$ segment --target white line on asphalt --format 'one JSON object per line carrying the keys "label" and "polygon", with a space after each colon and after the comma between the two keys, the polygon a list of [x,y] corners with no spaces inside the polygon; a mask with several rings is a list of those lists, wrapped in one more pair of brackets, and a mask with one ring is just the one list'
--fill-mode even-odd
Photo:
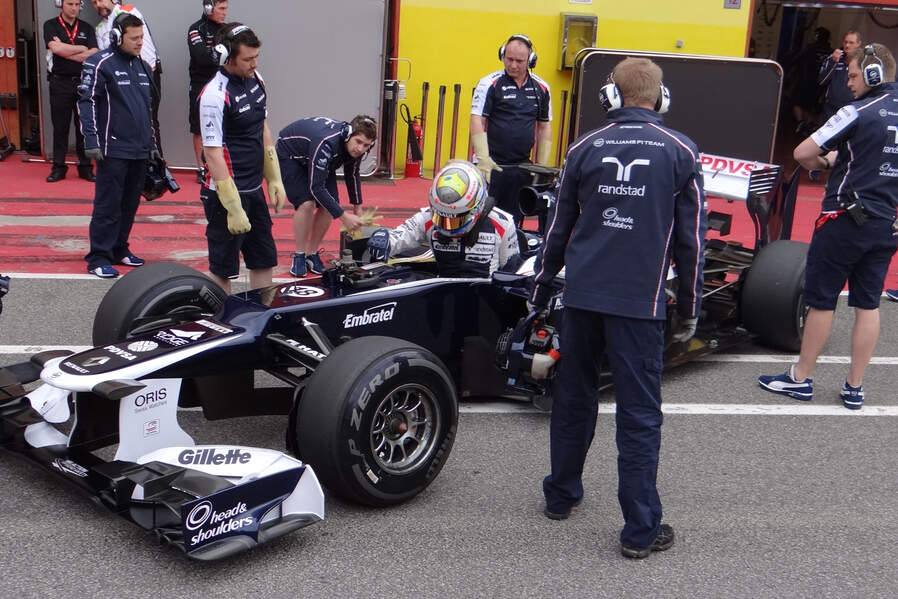
{"label": "white line on asphalt", "polygon": [[[81,280],[108,281],[111,279],[102,279],[90,274],[39,273],[22,273],[8,272],[3,274],[14,280],[19,279],[58,280]],[[297,281],[295,277],[274,277],[272,283],[284,283]],[[241,275],[236,281],[239,283],[248,281],[248,273],[241,273]]]}
{"label": "white line on asphalt", "polygon": [[[712,354],[698,359],[695,361],[710,362],[741,363],[795,363],[798,359],[797,355],[791,354],[774,355],[748,354]],[[846,364],[850,363],[850,356],[820,356],[817,361],[818,364]],[[871,365],[894,365],[898,364],[898,357],[873,357],[870,362]]]}
{"label": "white line on asphalt", "polygon": [[[898,406],[866,406],[859,410],[849,410],[837,405],[816,405],[732,404],[662,404],[662,410],[665,414],[676,415],[736,415],[759,416],[898,416]],[[463,403],[459,408],[460,413],[491,414],[528,413],[546,413],[525,403],[516,404],[501,402],[485,402],[481,403]],[[599,414],[615,414],[615,405],[611,403],[599,403]]]}

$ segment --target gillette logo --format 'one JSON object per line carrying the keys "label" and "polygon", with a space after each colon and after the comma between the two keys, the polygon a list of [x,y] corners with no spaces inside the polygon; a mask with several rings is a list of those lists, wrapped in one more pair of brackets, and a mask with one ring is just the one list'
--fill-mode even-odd
{"label": "gillette logo", "polygon": [[199,450],[186,449],[181,452],[178,457],[178,462],[185,465],[218,465],[245,464],[249,462],[251,458],[251,453],[242,451],[239,449],[231,449],[226,452],[218,453],[213,447]]}
{"label": "gillette logo", "polygon": [[344,319],[344,329],[389,321],[393,319],[395,308],[398,302],[391,302],[368,308],[361,315],[356,315],[351,313],[346,315]]}

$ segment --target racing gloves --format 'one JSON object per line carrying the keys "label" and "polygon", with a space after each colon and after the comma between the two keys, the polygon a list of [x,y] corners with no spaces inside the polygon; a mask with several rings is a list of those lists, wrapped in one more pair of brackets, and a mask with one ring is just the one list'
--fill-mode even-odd
{"label": "racing gloves", "polygon": [[536,157],[537,164],[549,167],[551,158],[551,139],[543,139],[538,142]]}
{"label": "racing gloves", "polygon": [[269,200],[276,213],[280,212],[286,198],[286,192],[283,184],[275,148],[273,145],[264,147],[264,152],[263,173],[268,185]]}
{"label": "racing gloves", "polygon": [[476,166],[482,173],[487,183],[490,182],[491,171],[495,170],[501,172],[502,168],[497,165],[490,156],[486,132],[476,133],[472,138],[472,143],[476,159]]}
{"label": "racing gloves", "polygon": [[695,335],[697,326],[697,318],[685,318],[680,320],[680,324],[677,332],[672,335],[672,341],[683,343],[691,339]]}
{"label": "racing gloves", "polygon": [[389,229],[385,228],[379,228],[371,234],[367,245],[369,250],[371,262],[386,262],[389,258],[391,246],[390,240]]}
{"label": "racing gloves", "polygon": [[227,212],[227,224],[229,232],[234,235],[245,233],[251,231],[251,225],[245,212],[242,206],[241,200],[233,178],[229,177],[227,179],[215,182],[218,197],[220,202]]}

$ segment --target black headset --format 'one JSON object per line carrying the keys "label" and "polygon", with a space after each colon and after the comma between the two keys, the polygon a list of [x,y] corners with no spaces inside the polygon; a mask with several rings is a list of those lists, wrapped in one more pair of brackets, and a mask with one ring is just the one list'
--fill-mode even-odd
{"label": "black headset", "polygon": [[[54,0],[54,3],[56,7],[61,9],[63,4],[63,0]],[[84,0],[80,0],[80,10],[83,10],[84,6]]]}
{"label": "black headset", "polygon": [[519,41],[525,44],[529,50],[528,63],[528,68],[532,69],[535,68],[537,61],[537,56],[533,49],[533,44],[529,37],[523,34],[514,34],[499,48],[498,56],[500,61],[504,60],[506,47],[508,43],[515,41]]}
{"label": "black headset", "polygon": [[120,46],[124,32],[124,29],[121,22],[127,17],[132,16],[129,12],[121,11],[115,18],[110,29],[109,36],[110,44],[112,47],[116,47]]}
{"label": "black headset", "polygon": [[216,3],[215,0],[203,0],[202,3],[203,7],[203,11],[206,16],[208,16],[212,14],[214,7]]}
{"label": "black headset", "polygon": [[[864,58],[862,62],[862,73],[863,79],[866,85],[872,88],[880,85],[885,81],[884,72],[881,58],[877,55],[873,44],[869,44],[864,47]],[[872,61],[868,64],[863,64],[868,62],[868,57],[872,57]]]}
{"label": "black headset", "polygon": [[225,65],[230,55],[233,51],[234,40],[237,35],[246,31],[250,31],[249,27],[241,24],[234,27],[226,32],[223,43],[218,44],[213,48],[218,55],[218,61],[219,65]]}
{"label": "black headset", "polygon": [[[346,122],[344,126],[341,129],[341,137],[344,141],[348,141],[352,135],[354,131],[351,122]],[[372,123],[376,128],[376,121],[369,117],[362,117],[359,122],[362,123]]]}
{"label": "black headset", "polygon": [[[599,99],[602,106],[606,111],[618,109],[623,106],[623,99],[619,88],[614,82],[612,73],[608,78],[608,83],[601,88],[599,92]],[[653,109],[660,114],[665,114],[669,109],[671,100],[670,91],[663,83],[659,83],[659,94]]]}

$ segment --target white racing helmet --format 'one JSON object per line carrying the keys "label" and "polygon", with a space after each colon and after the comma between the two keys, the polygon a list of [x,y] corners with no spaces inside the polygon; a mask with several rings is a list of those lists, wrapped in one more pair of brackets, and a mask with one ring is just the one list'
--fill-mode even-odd
{"label": "white racing helmet", "polygon": [[435,176],[429,196],[433,225],[438,232],[449,237],[460,237],[472,229],[477,222],[483,209],[487,195],[486,183],[480,171],[470,162],[456,160],[448,162]]}

